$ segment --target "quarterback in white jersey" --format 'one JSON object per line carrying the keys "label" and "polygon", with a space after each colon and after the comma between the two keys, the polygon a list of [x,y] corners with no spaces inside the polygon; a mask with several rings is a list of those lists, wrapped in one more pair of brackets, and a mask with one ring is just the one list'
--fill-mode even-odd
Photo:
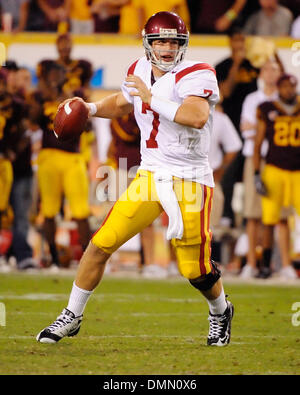
{"label": "quarterback in white jersey", "polygon": [[[208,156],[213,117],[213,109],[219,98],[219,91],[214,69],[210,65],[193,61],[182,61],[169,72],[157,79],[153,78],[152,64],[145,56],[132,64],[128,70],[128,75],[138,76],[152,93],[152,101],[158,98],[157,113],[153,108],[153,104],[145,105],[139,96],[130,96],[130,92],[134,89],[124,83],[121,91],[128,102],[133,104],[135,117],[141,131],[141,168],[146,170],[153,171],[163,168],[167,170],[173,175],[181,178],[188,179],[213,187],[214,186],[212,172],[208,160]],[[167,110],[171,102],[175,109],[184,102],[186,98],[191,96],[205,98],[209,105],[209,116],[204,126],[196,124],[189,126],[176,123],[167,114],[163,114],[160,107],[165,105]],[[201,133],[197,127],[201,126]]]}
{"label": "quarterback in white jersey", "polygon": [[120,92],[109,96],[96,103],[85,103],[90,115],[107,118],[115,118],[129,114],[133,110],[141,132],[141,150],[142,162],[135,178],[118,200],[92,239],[81,260],[67,306],[55,322],[40,332],[37,337],[38,342],[53,343],[64,337],[76,335],[79,331],[84,309],[89,297],[102,278],[106,262],[112,253],[128,240],[148,226],[165,210],[169,217],[167,238],[171,240],[176,252],[179,272],[205,297],[208,304],[210,326],[207,341],[207,345],[224,346],[230,342],[233,305],[226,299],[220,275],[220,271],[211,259],[211,243],[210,218],[214,183],[208,157],[213,109],[219,98],[219,93],[214,69],[206,63],[183,61],[189,38],[189,34],[183,21],[178,15],[168,12],[160,12],[150,17],[145,26],[143,33],[143,42],[146,56],[138,60],[130,66]]}

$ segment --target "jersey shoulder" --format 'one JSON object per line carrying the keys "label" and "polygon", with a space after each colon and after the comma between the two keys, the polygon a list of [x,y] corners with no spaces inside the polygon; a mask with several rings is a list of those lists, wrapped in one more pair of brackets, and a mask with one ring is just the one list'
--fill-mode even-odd
{"label": "jersey shoulder", "polygon": [[176,73],[186,69],[192,68],[198,70],[210,70],[215,73],[215,68],[211,65],[209,63],[197,61],[189,60],[184,60],[184,61],[180,63],[174,68],[173,72],[177,72]]}
{"label": "jersey shoulder", "polygon": [[262,102],[262,103],[258,105],[258,108],[261,112],[266,113],[272,110],[276,109],[275,104],[273,101],[266,101]]}
{"label": "jersey shoulder", "polygon": [[185,77],[191,77],[196,75],[195,73],[197,73],[197,75],[202,75],[203,77],[212,78],[210,77],[216,78],[216,72],[214,68],[214,67],[209,64],[204,62],[188,61],[184,61],[171,72],[175,74],[175,82],[177,83],[183,79]]}
{"label": "jersey shoulder", "polygon": [[127,76],[131,74],[135,74],[140,71],[144,70],[150,67],[151,67],[151,63],[147,60],[146,56],[145,56],[136,60],[129,65],[127,69]]}
{"label": "jersey shoulder", "polygon": [[278,113],[274,102],[270,101],[265,101],[258,105],[257,110],[257,118],[261,120],[266,122],[269,120],[274,118],[274,116],[273,115],[270,119],[269,113],[276,111],[275,112],[274,114]]}

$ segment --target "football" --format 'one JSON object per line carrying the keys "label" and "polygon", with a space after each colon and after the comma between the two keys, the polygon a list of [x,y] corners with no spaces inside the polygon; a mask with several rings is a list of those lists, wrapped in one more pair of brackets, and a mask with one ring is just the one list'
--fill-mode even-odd
{"label": "football", "polygon": [[82,101],[77,99],[68,102],[61,107],[60,107],[56,114],[54,121],[54,132],[57,138],[62,141],[72,140],[73,139],[80,136],[84,129],[88,118],[88,110]]}

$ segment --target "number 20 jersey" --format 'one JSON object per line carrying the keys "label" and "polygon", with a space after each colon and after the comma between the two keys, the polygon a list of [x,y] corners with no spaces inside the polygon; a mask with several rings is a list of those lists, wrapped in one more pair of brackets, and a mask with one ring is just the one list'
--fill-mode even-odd
{"label": "number 20 jersey", "polygon": [[265,102],[258,106],[257,113],[257,117],[265,123],[266,132],[266,136],[269,146],[266,158],[266,163],[273,165],[282,169],[291,171],[300,170],[300,101],[296,104],[292,113],[290,114],[286,114],[279,101],[269,102]]}
{"label": "number 20 jersey", "polygon": [[195,96],[207,98],[210,108],[209,119],[201,130],[179,124],[169,120],[154,111],[137,96],[129,96],[132,88],[123,83],[122,90],[124,96],[128,102],[133,104],[135,117],[141,132],[141,169],[151,171],[164,170],[174,176],[194,181],[212,187],[214,186],[213,176],[208,160],[208,156],[212,126],[214,105],[219,101],[219,91],[215,71],[209,64],[192,61],[183,61],[172,70],[153,82],[151,62],[144,57],[138,60],[128,68],[127,75],[133,74],[141,78],[154,95],[180,104],[189,96]]}

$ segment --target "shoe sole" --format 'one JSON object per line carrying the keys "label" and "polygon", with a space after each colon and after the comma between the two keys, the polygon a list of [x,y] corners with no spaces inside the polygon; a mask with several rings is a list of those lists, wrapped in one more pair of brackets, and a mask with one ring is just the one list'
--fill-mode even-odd
{"label": "shoe sole", "polygon": [[[52,344],[54,344],[61,340],[63,337],[58,340],[56,340],[46,337],[42,337],[44,338],[39,339],[39,337],[42,332],[42,331],[36,336],[36,340],[41,343]],[[72,337],[78,334],[78,333],[80,329],[80,325],[75,331],[68,334],[67,337]]]}
{"label": "shoe sole", "polygon": [[52,344],[57,343],[57,341],[53,340],[54,339],[46,338],[38,339],[39,334],[36,338],[37,341],[41,343]]}

